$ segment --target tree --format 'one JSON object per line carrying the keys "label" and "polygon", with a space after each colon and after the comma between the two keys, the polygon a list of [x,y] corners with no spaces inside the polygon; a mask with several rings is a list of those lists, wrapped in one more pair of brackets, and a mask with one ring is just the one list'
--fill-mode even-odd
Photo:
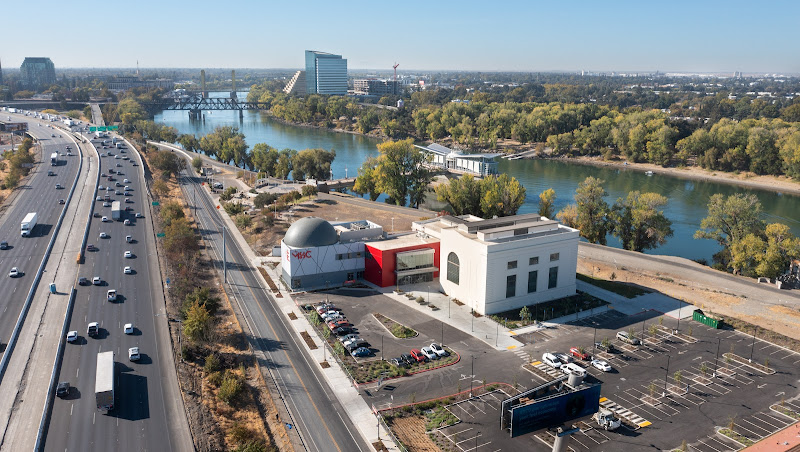
{"label": "tree", "polygon": [[260,193],[255,197],[253,201],[256,208],[261,209],[267,205],[272,203],[278,198],[278,194],[263,192],[265,193]]}
{"label": "tree", "polygon": [[578,212],[576,204],[569,204],[559,211],[556,217],[559,221],[568,227],[573,228],[578,228]]}
{"label": "tree", "polygon": [[667,198],[657,193],[641,193],[632,190],[625,199],[619,198],[614,205],[609,215],[612,233],[620,239],[624,249],[641,252],[646,249],[651,249],[664,244],[667,238],[672,236],[674,231],[671,227],[671,221],[666,218],[661,209],[667,202]]}
{"label": "tree", "polygon": [[210,155],[215,157],[224,163],[228,164],[232,163],[239,166],[243,166],[248,162],[249,158],[246,151],[248,147],[245,141],[245,136],[240,132],[238,128],[230,126],[221,126],[216,128],[213,132],[205,136],[200,139],[200,147]]}
{"label": "tree", "polygon": [[201,157],[197,156],[192,159],[192,167],[196,170],[194,171],[200,172],[201,166],[202,168],[202,162],[203,164]]}
{"label": "tree", "polygon": [[395,204],[403,206],[406,202],[406,198],[410,198],[410,204],[417,208],[424,198],[425,191],[429,182],[432,180],[432,176],[425,166],[428,160],[425,154],[414,147],[412,139],[397,141],[388,141],[377,145],[380,153],[375,170],[377,177],[376,186],[379,191],[387,194]]}
{"label": "tree", "polygon": [[303,197],[312,197],[317,195],[317,188],[314,186],[308,185],[304,185],[301,190],[301,193]]}
{"label": "tree", "polygon": [[275,165],[274,170],[274,177],[281,179],[286,179],[292,171],[292,160],[297,151],[290,149],[284,149],[279,152],[278,159]]}
{"label": "tree", "polygon": [[160,179],[155,179],[152,184],[152,191],[157,195],[155,196],[161,197],[165,195],[169,192],[169,188],[166,182]]}
{"label": "tree", "polygon": [[178,202],[173,200],[170,200],[163,204],[160,210],[159,214],[165,227],[170,225],[174,220],[179,219],[183,219],[185,215],[182,205]]}
{"label": "tree", "polygon": [[539,207],[538,214],[549,219],[553,219],[554,211],[554,204],[556,197],[555,191],[551,188],[550,188],[540,193],[539,198]]}
{"label": "tree", "polygon": [[523,306],[520,311],[519,314],[522,321],[525,322],[529,319],[530,315],[530,311],[528,307],[527,306]]}
{"label": "tree", "polygon": [[197,303],[206,309],[210,315],[215,314],[219,307],[220,299],[216,297],[211,296],[209,288],[204,288],[196,287],[194,291],[186,295],[184,302],[184,307],[186,312],[196,303]]}
{"label": "tree", "polygon": [[248,215],[246,214],[236,215],[235,220],[236,226],[240,229],[246,229],[252,225],[252,218]]}
{"label": "tree", "polygon": [[726,197],[721,194],[712,195],[708,204],[708,216],[701,220],[701,230],[696,231],[694,235],[695,239],[712,239],[716,241],[722,246],[723,250],[714,255],[714,260],[727,268],[729,267],[731,248],[732,244],[742,239],[749,234],[761,235],[765,229],[763,221],[759,218],[762,207],[756,196],[752,194],[748,195],[739,193]]}
{"label": "tree", "polygon": [[183,331],[185,336],[191,341],[205,341],[209,336],[211,324],[211,317],[209,311],[196,300],[189,308],[186,313],[186,317],[183,323]]}
{"label": "tree", "polygon": [[367,193],[371,201],[376,201],[381,193],[377,187],[377,176],[375,172],[378,164],[378,159],[375,157],[367,157],[358,170],[358,175],[356,178],[353,189],[354,192],[362,196]]}
{"label": "tree", "polygon": [[525,188],[514,178],[505,173],[498,175],[492,175],[487,177],[481,181],[481,210],[484,218],[489,218],[515,215],[519,208],[524,202],[526,194]]}
{"label": "tree", "polygon": [[181,158],[173,152],[167,151],[156,151],[150,155],[148,160],[150,161],[153,167],[161,171],[164,177],[168,178],[172,175],[177,175],[185,168],[186,164],[185,160]]}
{"label": "tree", "polygon": [[590,243],[598,243],[602,245],[606,245],[606,236],[610,228],[607,218],[609,212],[609,208],[607,204],[603,199],[607,194],[601,185],[605,181],[590,176],[580,183],[576,191],[575,198],[577,209],[577,227],[580,231],[581,236],[585,237]]}
{"label": "tree", "polygon": [[196,137],[192,134],[182,134],[178,137],[177,141],[182,145],[184,149],[190,152],[193,152],[200,149],[200,144]]}
{"label": "tree", "polygon": [[277,149],[271,147],[264,143],[258,143],[253,146],[251,153],[251,161],[253,168],[260,172],[263,172],[273,176],[275,175],[275,167],[278,161],[279,153]]}
{"label": "tree", "polygon": [[330,178],[331,172],[331,164],[334,159],[336,154],[333,149],[329,152],[322,149],[306,149],[294,155],[292,159],[292,164],[293,178],[296,180],[310,179],[323,180]]}
{"label": "tree", "polygon": [[752,233],[733,243],[730,249],[731,258],[730,265],[734,273],[749,276],[761,276],[774,278],[785,272],[790,261],[800,255],[800,240],[792,234],[786,225],[779,223],[775,223],[767,225],[763,234]]}
{"label": "tree", "polygon": [[117,114],[124,125],[132,125],[137,121],[143,120],[147,118],[147,114],[143,107],[134,98],[127,98],[120,101],[117,107]]}

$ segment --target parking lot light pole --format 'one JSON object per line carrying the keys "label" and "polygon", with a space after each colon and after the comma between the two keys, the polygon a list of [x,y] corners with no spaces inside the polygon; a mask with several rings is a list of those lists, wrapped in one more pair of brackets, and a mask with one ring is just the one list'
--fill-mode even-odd
{"label": "parking lot light pole", "polygon": [[667,386],[667,382],[669,371],[670,355],[667,355],[667,363],[665,375],[664,389],[664,393],[666,396]]}
{"label": "parking lot light pole", "polygon": [[721,339],[719,337],[718,340],[718,344],[716,356],[715,361],[714,376],[716,376],[716,374],[718,367],[718,360],[719,356],[720,344]]}
{"label": "parking lot light pole", "polygon": [[385,336],[381,335],[381,361],[384,361],[384,337]]}
{"label": "parking lot light pole", "polygon": [[752,358],[753,354],[755,341],[758,327],[756,326],[754,329],[753,335],[753,339],[751,347],[751,353],[750,357],[749,362],[752,362]]}
{"label": "parking lot light pole", "polygon": [[596,348],[597,343],[596,341],[597,323],[593,321],[594,329],[593,348],[593,354],[597,353],[596,352],[597,346]]}
{"label": "parking lot light pole", "polygon": [[474,374],[474,362],[475,358],[474,355],[471,355],[471,365],[470,386],[470,390],[469,397],[471,398],[473,394],[473,384],[475,375]]}

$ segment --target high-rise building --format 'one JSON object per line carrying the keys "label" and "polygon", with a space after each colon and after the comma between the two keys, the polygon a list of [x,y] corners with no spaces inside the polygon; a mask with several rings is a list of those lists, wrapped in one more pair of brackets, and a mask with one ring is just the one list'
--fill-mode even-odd
{"label": "high-rise building", "polygon": [[306,50],[305,55],[305,67],[306,89],[307,93],[313,93],[333,95],[346,95],[348,86],[347,81],[347,60],[342,58],[342,56],[323,52]]}
{"label": "high-rise building", "polygon": [[400,91],[398,87],[398,82],[394,80],[364,79],[356,79],[354,82],[354,94],[359,95],[373,95],[377,96],[388,95],[397,95]]}
{"label": "high-rise building", "polygon": [[20,68],[21,74],[21,81],[24,86],[28,88],[36,88],[53,84],[56,80],[54,65],[50,58],[40,57],[26,57]]}

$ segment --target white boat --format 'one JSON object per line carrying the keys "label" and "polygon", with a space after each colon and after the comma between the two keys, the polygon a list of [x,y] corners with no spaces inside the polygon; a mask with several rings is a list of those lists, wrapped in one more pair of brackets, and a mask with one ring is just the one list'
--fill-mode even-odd
{"label": "white boat", "polygon": [[647,171],[646,170],[645,175],[649,176],[653,176],[654,174],[654,172],[652,171]]}

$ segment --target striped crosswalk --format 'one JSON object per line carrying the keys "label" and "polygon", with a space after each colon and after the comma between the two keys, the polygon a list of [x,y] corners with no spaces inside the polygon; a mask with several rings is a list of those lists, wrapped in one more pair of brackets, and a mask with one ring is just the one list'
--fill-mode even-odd
{"label": "striped crosswalk", "polygon": [[635,426],[636,429],[649,426],[652,423],[629,410],[620,406],[614,402],[604,397],[600,397],[600,406],[613,412],[619,417],[624,420],[626,420],[629,426]]}

